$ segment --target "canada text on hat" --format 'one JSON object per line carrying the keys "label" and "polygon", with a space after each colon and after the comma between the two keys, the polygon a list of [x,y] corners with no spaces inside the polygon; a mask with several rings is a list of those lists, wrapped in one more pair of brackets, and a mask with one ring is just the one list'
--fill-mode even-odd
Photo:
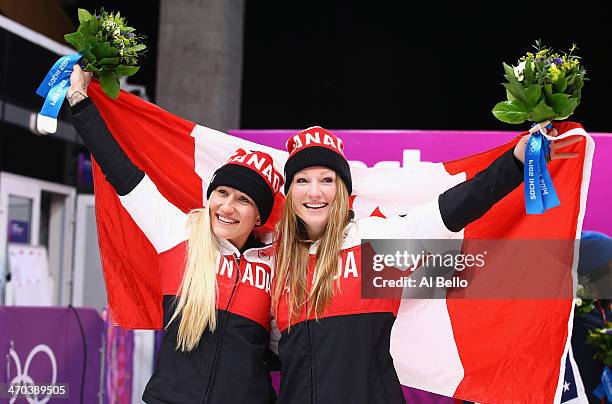
{"label": "canada text on hat", "polygon": [[319,126],[315,126],[304,130],[289,138],[286,144],[286,147],[289,153],[289,157],[293,156],[296,153],[308,147],[315,146],[325,147],[345,157],[343,151],[344,146],[341,140],[332,133],[325,129]]}
{"label": "canada text on hat", "polygon": [[283,176],[274,167],[272,157],[266,153],[258,151],[247,151],[239,147],[231,156],[226,164],[234,164],[246,167],[256,172],[262,176],[275,195],[277,193],[284,182]]}

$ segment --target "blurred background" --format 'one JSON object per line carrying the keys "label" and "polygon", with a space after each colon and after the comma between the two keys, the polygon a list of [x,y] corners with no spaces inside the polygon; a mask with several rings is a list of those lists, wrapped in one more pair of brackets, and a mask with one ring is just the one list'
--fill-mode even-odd
{"label": "blurred background", "polygon": [[[607,98],[612,82],[609,68],[612,64],[610,25],[612,6],[608,1],[556,2],[451,2],[437,1],[380,3],[345,1],[328,2],[162,1],[135,2],[105,1],[1,0],[0,14],[66,46],[62,36],[78,27],[76,8],[120,10],[130,24],[147,36],[148,53],[139,72],[128,80],[153,102],[178,115],[217,129],[299,129],[316,124],[333,129],[389,129],[512,130],[516,129],[496,120],[489,111],[504,97],[502,61],[513,64],[539,38],[556,49],[567,49],[576,42],[592,82],[585,84],[583,100],[572,119],[581,122],[589,132],[607,132]],[[19,132],[28,129],[14,120],[4,105],[0,117],[2,128],[0,168],[11,167],[26,175],[44,165],[43,179],[75,185],[78,154],[84,150],[50,138],[38,139]],[[57,55],[12,33],[3,30],[0,59],[0,99],[17,107],[37,112],[42,100],[33,92]],[[16,158],[14,149],[28,149],[31,159]],[[67,164],[43,164],[53,155]]]}
{"label": "blurred background", "polygon": [[[98,311],[107,306],[97,244],[90,156],[68,122],[68,110],[65,104],[59,116],[59,132],[43,137],[36,132],[35,117],[43,102],[34,92],[59,55],[72,53],[63,35],[76,30],[78,9],[118,11],[146,38],[148,49],[139,72],[122,84],[123,88],[184,118],[223,131],[235,129],[299,129],[317,124],[330,129],[526,130],[498,122],[489,111],[505,97],[502,62],[513,63],[539,39],[551,47],[566,50],[575,42],[591,81],[584,86],[582,102],[571,119],[580,122],[590,133],[603,133],[602,138],[611,138],[612,125],[608,122],[612,76],[612,1],[505,2],[445,1],[359,2],[360,1],[151,0],[146,2],[101,0],[0,0],[0,303],[15,304],[14,292],[7,291],[11,254],[37,256],[38,252],[48,258],[41,264],[35,258],[17,259],[14,265],[41,265],[49,273],[49,285],[32,300],[20,304],[63,306],[70,304]],[[155,336],[122,336],[107,328],[104,341],[98,343],[106,348],[99,361],[115,349],[133,349],[134,338],[145,339],[143,353],[156,343]],[[147,370],[154,358],[140,365],[131,365],[122,377],[133,377],[132,366],[141,366]],[[597,170],[612,175],[610,164],[597,166]],[[131,382],[125,399],[140,388]],[[106,377],[109,384],[118,373]]]}

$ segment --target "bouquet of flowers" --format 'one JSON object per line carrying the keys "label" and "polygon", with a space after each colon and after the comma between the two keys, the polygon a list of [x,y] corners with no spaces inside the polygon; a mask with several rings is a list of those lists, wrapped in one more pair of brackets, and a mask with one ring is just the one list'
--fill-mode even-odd
{"label": "bouquet of flowers", "polygon": [[535,52],[528,52],[518,60],[516,66],[503,63],[506,81],[503,85],[506,89],[507,100],[499,103],[492,110],[493,115],[502,122],[513,124],[519,124],[529,120],[537,123],[549,120],[563,120],[570,116],[578,105],[581,97],[581,90],[586,79],[586,71],[581,63],[581,58],[573,53],[577,50],[576,44],[567,52],[558,52],[546,47],[539,40],[535,42]]}
{"label": "bouquet of flowers", "polygon": [[590,290],[585,288],[579,284],[578,286],[575,300],[574,300],[576,308],[575,310],[577,315],[582,315],[590,313],[594,308],[595,299],[593,294]]}
{"label": "bouquet of flowers", "polygon": [[85,71],[94,72],[100,82],[102,88],[107,95],[114,99],[119,95],[119,76],[131,76],[139,70],[138,59],[146,52],[146,45],[141,42],[145,37],[136,34],[133,27],[128,26],[124,18],[120,16],[120,12],[114,13],[107,12],[103,9],[93,15],[84,9],[78,9],[78,16],[80,24],[76,32],[65,35],[65,40],[71,44],[83,57],[81,64]]}
{"label": "bouquet of flowers", "polygon": [[597,349],[594,359],[601,359],[606,366],[612,366],[612,322],[606,322],[604,328],[599,328],[589,331],[587,338],[587,342],[592,345]]}

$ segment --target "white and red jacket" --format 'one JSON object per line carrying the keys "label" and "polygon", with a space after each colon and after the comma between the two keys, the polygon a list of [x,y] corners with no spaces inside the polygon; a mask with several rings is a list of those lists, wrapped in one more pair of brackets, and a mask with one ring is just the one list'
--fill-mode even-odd
{"label": "white and red jacket", "polygon": [[[241,252],[226,240],[218,239],[221,255],[216,269],[217,287],[217,328],[213,333],[206,329],[196,348],[187,354],[176,349],[176,340],[180,317],[168,325],[174,309],[187,258],[187,215],[164,198],[150,179],[130,161],[114,140],[97,110],[88,98],[72,107],[74,126],[102,168],[108,180],[116,189],[122,204],[146,236],[158,253],[163,293],[164,335],[155,370],[144,391],[143,400],[148,403],[225,403],[229,402],[272,403],[276,397],[270,379],[269,352],[271,309],[270,289],[272,273],[270,248],[251,237]],[[137,294],[140,287],[136,284],[133,290]]]}
{"label": "white and red jacket", "polygon": [[[180,317],[166,328],[155,372],[146,387],[143,398],[147,402],[194,402],[217,403],[230,401],[243,402],[272,402],[274,398],[267,361],[271,315],[270,309],[271,265],[271,250],[251,237],[242,252],[226,240],[218,239],[221,255],[216,268],[217,290],[217,328],[215,332],[205,331],[198,346],[191,352],[186,354],[176,350],[176,338]],[[121,202],[154,246],[159,255],[164,301],[164,326],[166,327],[174,311],[176,297],[182,278],[187,256],[187,215],[166,200],[159,192],[151,180],[147,176],[128,194],[120,197]]]}
{"label": "white and red jacket", "polygon": [[[444,192],[436,200],[415,209],[406,216],[392,219],[368,218],[349,224],[340,256],[340,288],[323,314],[316,319],[303,313],[289,327],[286,306],[281,298],[276,321],[281,332],[279,347],[282,377],[279,403],[400,403],[404,400],[389,349],[391,332],[400,302],[400,298],[362,299],[360,295],[361,281],[360,257],[362,238],[439,238],[452,237],[469,223],[480,217],[498,201],[522,182],[522,168],[510,149],[475,177]],[[270,402],[273,398],[267,367],[263,362],[268,344],[268,329],[264,321],[258,322],[258,314],[269,319],[267,312],[256,305],[244,307],[242,297],[259,295],[258,280],[247,275],[255,267],[273,264],[267,260],[271,249],[245,251],[238,266],[238,252],[233,251],[235,259],[225,255],[237,270],[231,283],[222,267],[226,261],[222,259],[218,273],[220,285],[231,285],[232,291],[220,292],[219,328],[214,334],[206,333],[196,351],[186,355],[175,351],[176,322],[167,329],[157,369],[143,396],[146,402]],[[73,107],[75,126],[128,210],[137,214],[139,202],[156,207],[143,218],[134,217],[137,223],[152,230],[144,232],[160,254],[163,271],[164,305],[164,325],[172,312],[172,304],[184,265],[177,264],[185,257],[185,242],[184,214],[177,209],[174,213],[160,213],[173,207],[158,194],[151,182],[129,160],[115,142],[110,151],[95,153],[109,147],[113,140],[96,109],[86,100]],[[311,251],[310,280],[313,274],[316,247],[315,243]],[[175,224],[160,232],[166,219]]]}
{"label": "white and red jacket", "polygon": [[[390,351],[390,338],[401,300],[401,295],[370,299],[362,298],[362,280],[361,256],[364,251],[363,239],[419,239],[430,251],[440,245],[435,240],[431,245],[427,240],[461,238],[463,227],[481,216],[497,202],[522,182],[522,168],[510,149],[474,178],[454,186],[435,199],[410,211],[406,216],[387,219],[371,217],[351,222],[346,228],[339,259],[338,282],[334,282],[334,294],[329,305],[317,320],[314,313],[307,316],[307,305],[303,306],[297,320],[289,321],[286,294],[280,299],[276,321],[281,333],[279,344],[279,356],[281,364],[281,387],[277,403],[352,403],[404,403],[404,398]],[[307,294],[310,290],[316,262],[317,242],[310,247]]]}

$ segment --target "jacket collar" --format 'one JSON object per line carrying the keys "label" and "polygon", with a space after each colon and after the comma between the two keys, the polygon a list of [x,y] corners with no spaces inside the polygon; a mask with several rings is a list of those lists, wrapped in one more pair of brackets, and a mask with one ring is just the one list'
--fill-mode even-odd
{"label": "jacket collar", "polygon": [[240,250],[233,245],[229,240],[217,238],[221,252],[224,255],[228,254],[232,254],[239,257],[246,251],[252,248],[259,248],[264,246],[265,244],[260,241],[251,233],[244,246]]}

